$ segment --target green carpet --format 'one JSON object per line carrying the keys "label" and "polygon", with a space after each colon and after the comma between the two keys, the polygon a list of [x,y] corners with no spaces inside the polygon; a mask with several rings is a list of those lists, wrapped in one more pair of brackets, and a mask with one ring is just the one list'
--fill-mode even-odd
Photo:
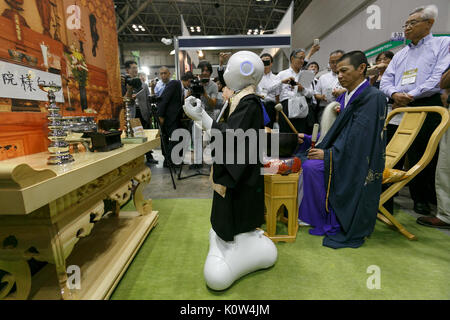
{"label": "green carpet", "polygon": [[[400,212],[395,216],[409,231],[418,236],[418,241],[410,241],[378,220],[374,233],[361,248],[335,250],[322,246],[322,237],[309,235],[307,227],[300,227],[295,243],[277,243],[278,260],[272,268],[255,272],[242,278],[226,291],[216,292],[206,288],[203,276],[203,266],[208,250],[208,237],[211,200],[187,199],[153,200],[154,210],[158,210],[160,215],[158,223],[149,235],[111,297],[113,299],[197,300],[212,299],[241,300],[250,299],[258,300],[351,299],[450,299],[450,237],[437,230],[418,225],[413,218],[405,213]],[[372,273],[367,273],[367,268],[373,264],[380,268],[381,289],[368,289],[367,282]]]}

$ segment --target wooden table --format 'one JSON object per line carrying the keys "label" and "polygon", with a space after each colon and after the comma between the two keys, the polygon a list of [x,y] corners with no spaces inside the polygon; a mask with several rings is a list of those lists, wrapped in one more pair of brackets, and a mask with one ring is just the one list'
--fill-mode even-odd
{"label": "wooden table", "polygon": [[[156,130],[145,130],[149,141],[139,144],[126,144],[121,148],[105,153],[90,152],[74,154],[75,162],[60,166],[49,166],[45,163],[50,153],[44,152],[0,162],[0,299],[108,299],[139,248],[157,221],[158,213],[152,210],[151,200],[143,199],[142,188],[151,180],[151,171],[145,164],[144,154],[161,144]],[[32,277],[28,262],[31,258],[49,263]],[[131,198],[134,202],[137,212],[120,212],[120,206]],[[11,290],[16,283],[16,291]]]}

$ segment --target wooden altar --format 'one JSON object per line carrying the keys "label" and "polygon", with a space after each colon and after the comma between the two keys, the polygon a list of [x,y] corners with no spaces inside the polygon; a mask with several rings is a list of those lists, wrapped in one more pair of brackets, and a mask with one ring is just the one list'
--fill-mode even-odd
{"label": "wooden altar", "polygon": [[[152,172],[145,164],[145,153],[159,145],[160,139],[156,130],[145,130],[149,141],[139,144],[126,144],[121,148],[104,153],[90,152],[72,154],[76,161],[62,166],[47,166],[46,162],[49,153],[44,152],[16,158],[0,162],[0,299],[108,299],[123,274],[150,231],[157,224],[158,213],[152,210],[151,200],[144,199],[142,192],[144,185],[150,182]],[[49,263],[32,277],[28,261],[32,259]],[[137,212],[121,212],[119,207],[131,198],[134,202]]]}

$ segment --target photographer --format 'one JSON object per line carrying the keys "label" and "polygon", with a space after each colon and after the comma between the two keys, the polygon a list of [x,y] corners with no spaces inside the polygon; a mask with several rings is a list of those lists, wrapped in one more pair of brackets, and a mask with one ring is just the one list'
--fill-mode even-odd
{"label": "photographer", "polygon": [[[307,99],[312,98],[314,92],[312,88],[312,84],[305,88],[298,81],[304,65],[305,57],[305,49],[296,49],[291,52],[290,59],[290,68],[282,71],[277,75],[278,79],[278,83],[275,82],[273,86],[267,89],[272,92],[281,86],[280,99],[281,103],[283,106],[283,111],[290,120],[298,132],[309,132],[307,118],[309,111]],[[292,130],[283,117],[279,117],[280,132],[292,132]]]}
{"label": "photographer", "polygon": [[[210,80],[212,72],[212,65],[207,61],[201,61],[198,66],[201,71],[200,77],[200,81],[204,88],[203,94],[200,99],[202,103],[202,107],[214,120],[218,115],[221,109],[216,109],[218,90],[217,84]],[[217,113],[215,109],[218,111]]]}
{"label": "photographer", "polygon": [[181,119],[183,115],[183,108],[185,96],[185,89],[189,88],[191,80],[194,78],[191,72],[187,72],[181,79],[181,81],[177,80],[172,80],[168,82],[157,103],[157,111],[156,113],[159,119],[161,126],[161,130],[164,141],[164,145],[167,146],[167,150],[163,150],[165,159],[164,162],[164,167],[168,167],[171,161],[170,157],[174,144],[170,139],[172,132],[181,127]]}
{"label": "photographer", "polygon": [[[122,93],[124,97],[126,95],[132,98],[130,105],[130,118],[139,118],[142,125],[143,129],[151,129],[151,112],[148,99],[149,95],[149,89],[143,78],[146,74],[139,74],[137,63],[131,60],[125,62],[126,74],[121,74],[122,88]],[[146,153],[146,162],[150,164],[157,164],[158,162],[153,158],[152,151]]]}

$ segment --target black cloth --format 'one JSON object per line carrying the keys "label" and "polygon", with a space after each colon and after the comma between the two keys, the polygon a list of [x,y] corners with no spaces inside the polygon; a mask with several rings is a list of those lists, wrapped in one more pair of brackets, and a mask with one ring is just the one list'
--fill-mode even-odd
{"label": "black cloth", "polygon": [[[435,175],[438,156],[439,152],[439,148],[438,148],[432,160],[414,179],[409,182],[409,188],[411,197],[415,203],[420,202],[425,202],[436,203],[435,180]],[[420,131],[407,152],[407,156],[409,165],[411,167],[419,161],[423,155],[429,140],[432,134],[440,122],[440,115],[436,113],[429,113],[426,118]],[[443,106],[440,94],[435,94],[433,96],[416,100],[409,104],[408,107],[421,106]]]}
{"label": "black cloth", "polygon": [[[226,241],[233,241],[235,235],[251,231],[260,226],[264,223],[264,181],[261,171],[262,165],[258,156],[257,164],[249,164],[249,157],[250,147],[247,138],[245,144],[246,159],[245,164],[213,164],[213,182],[227,187],[225,198],[214,192],[211,216],[211,223],[214,230],[220,238]],[[224,144],[224,163],[226,158],[225,147],[227,143],[225,133],[226,129],[241,129],[245,132],[249,129],[259,130],[264,128],[264,120],[260,100],[254,95],[247,95],[241,99],[234,112],[227,118],[226,122],[213,122],[212,128],[219,130],[223,133]],[[235,160],[236,156],[237,145],[235,140]]]}
{"label": "black cloth", "polygon": [[276,111],[275,107],[276,103],[272,101],[266,101],[268,102],[264,102],[264,104],[265,108],[270,120],[270,122],[267,126],[270,128],[273,128],[273,124],[275,123],[276,119]]}
{"label": "black cloth", "polygon": [[376,220],[381,191],[382,176],[385,165],[385,157],[386,135],[382,135],[387,105],[385,95],[375,88],[368,86],[341,112],[321,143],[315,147],[324,150],[324,181],[329,195],[328,202],[333,209],[341,226],[341,231],[335,235],[327,235],[322,242],[326,246],[334,248],[351,247],[358,247],[364,242],[364,238],[370,235],[373,231]]}
{"label": "black cloth", "polygon": [[[289,120],[299,133],[304,133],[308,132],[308,119],[307,117],[305,118],[290,118]],[[285,117],[280,113],[278,117],[278,121],[280,129],[280,133],[292,133],[293,131],[285,119]],[[281,103],[283,107],[283,111],[286,116],[288,116],[289,112],[288,111],[288,99],[285,100],[281,102]]]}
{"label": "black cloth", "polygon": [[160,97],[160,100],[157,105],[157,116],[163,118],[164,118],[164,125],[171,127],[175,123],[179,122],[183,114],[184,94],[182,90],[182,85],[181,81],[177,80],[171,80],[166,86]]}
{"label": "black cloth", "polygon": [[163,139],[162,150],[166,161],[171,161],[171,152],[175,144],[175,143],[169,140],[174,130],[181,127],[181,119],[183,114],[184,94],[181,81],[177,80],[171,80],[166,86],[160,97],[160,100],[157,105],[157,117],[165,118],[161,128],[162,138]]}

